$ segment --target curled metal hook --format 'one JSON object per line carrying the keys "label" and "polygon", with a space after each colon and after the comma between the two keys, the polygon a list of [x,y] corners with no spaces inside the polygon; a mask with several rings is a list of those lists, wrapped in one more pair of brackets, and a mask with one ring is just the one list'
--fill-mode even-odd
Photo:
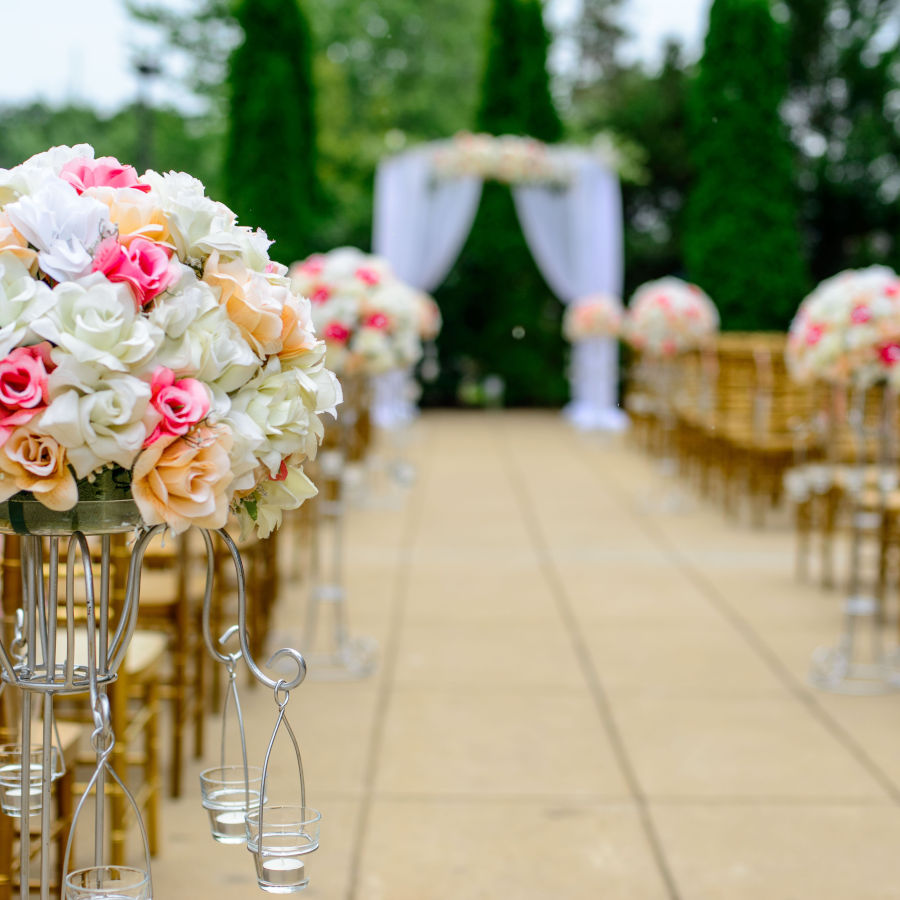
{"label": "curled metal hook", "polygon": [[231,555],[234,567],[237,586],[238,608],[238,632],[243,658],[254,677],[262,684],[272,689],[280,684],[287,692],[300,685],[306,677],[307,667],[305,660],[300,652],[291,648],[282,648],[273,653],[266,664],[269,668],[279,659],[287,658],[297,666],[297,674],[291,679],[273,679],[265,674],[254,659],[249,646],[247,623],[247,607],[245,574],[239,551],[233,539],[223,528],[217,532],[225,543]]}

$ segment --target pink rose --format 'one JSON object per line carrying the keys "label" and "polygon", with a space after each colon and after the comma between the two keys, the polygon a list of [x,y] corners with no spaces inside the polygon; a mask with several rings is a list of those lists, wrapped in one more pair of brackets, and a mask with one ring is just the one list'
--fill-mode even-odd
{"label": "pink rose", "polygon": [[151,405],[161,418],[159,422],[144,442],[144,448],[155,442],[163,435],[183,435],[208,415],[210,407],[209,395],[206,388],[200,381],[190,378],[176,379],[174,372],[168,368],[160,367],[154,372],[151,382]]}
{"label": "pink rose", "polygon": [[15,427],[26,423],[46,408],[48,400],[47,380],[50,344],[43,343],[37,346],[16,348],[0,363],[0,447],[6,442]]}
{"label": "pink rose", "polygon": [[882,345],[879,349],[879,355],[883,364],[891,368],[900,361],[900,344],[893,342]]}
{"label": "pink rose", "polygon": [[163,291],[178,278],[177,270],[170,263],[170,250],[159,244],[141,237],[135,237],[126,247],[115,238],[109,238],[101,242],[94,254],[92,270],[102,272],[111,282],[126,282],[130,287],[139,305],[144,306]]}
{"label": "pink rose", "polygon": [[388,328],[390,323],[388,317],[382,313],[374,313],[369,315],[365,321],[365,326],[378,330],[383,330]]}
{"label": "pink rose", "polygon": [[366,267],[361,267],[356,270],[355,275],[359,280],[366,284],[371,286],[376,285],[380,282],[380,275],[376,270]]}
{"label": "pink rose", "polygon": [[136,170],[131,165],[123,165],[113,157],[103,157],[96,159],[79,158],[71,160],[64,165],[60,172],[60,177],[72,185],[80,195],[88,188],[106,186],[116,188],[132,188],[144,192],[150,192],[150,186],[139,182]]}
{"label": "pink rose", "polygon": [[885,289],[885,294],[890,297],[894,297],[900,294],[900,283],[896,283],[888,286]]}
{"label": "pink rose", "polygon": [[315,276],[321,274],[324,268],[324,256],[321,254],[315,254],[297,266],[297,271],[304,274]]}
{"label": "pink rose", "polygon": [[808,346],[815,346],[820,340],[824,331],[823,327],[819,325],[811,325],[807,327],[805,339]]}
{"label": "pink rose", "polygon": [[855,324],[866,324],[871,318],[871,311],[865,304],[860,304],[855,306],[851,313],[851,321]]}
{"label": "pink rose", "polygon": [[327,287],[321,286],[312,292],[309,299],[312,303],[321,304],[326,302],[331,297],[331,290]]}
{"label": "pink rose", "polygon": [[331,322],[323,329],[323,335],[326,341],[337,343],[346,343],[349,338],[350,332],[344,325],[338,322]]}

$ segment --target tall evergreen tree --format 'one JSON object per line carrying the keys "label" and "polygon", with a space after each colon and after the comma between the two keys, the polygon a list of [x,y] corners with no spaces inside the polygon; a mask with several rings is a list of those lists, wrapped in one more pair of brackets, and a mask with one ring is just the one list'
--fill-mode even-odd
{"label": "tall evergreen tree", "polygon": [[782,32],[770,13],[768,0],[714,0],[703,58],[689,97],[692,151],[696,177],[688,202],[684,246],[688,275],[710,293],[722,312],[723,327],[730,329],[784,328],[807,287],[793,183],[792,153],[778,113],[787,91],[788,63]]}
{"label": "tall evergreen tree", "polygon": [[[560,334],[561,306],[544,283],[525,244],[508,187],[491,182],[485,186],[472,234],[439,299],[446,318],[440,344],[444,367],[441,401],[451,400],[460,374],[479,378],[490,374],[502,376],[506,389],[506,402],[511,405],[557,405],[565,399],[564,347]],[[527,135],[550,143],[559,140],[563,130],[550,93],[546,65],[549,41],[540,0],[494,0],[488,34],[488,48],[476,128],[490,133]]]}
{"label": "tall evergreen tree", "polygon": [[315,172],[316,136],[309,27],[297,0],[241,0],[235,12],[245,40],[232,52],[228,71],[229,119],[225,159],[226,197],[243,222],[263,228],[275,242],[274,257],[288,264],[312,251],[311,236],[314,227],[317,187]]}

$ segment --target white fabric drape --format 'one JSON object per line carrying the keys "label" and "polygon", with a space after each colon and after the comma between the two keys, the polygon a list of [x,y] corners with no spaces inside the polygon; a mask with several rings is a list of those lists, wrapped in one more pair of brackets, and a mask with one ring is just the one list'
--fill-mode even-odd
{"label": "white fabric drape", "polygon": [[[621,293],[623,264],[622,214],[618,178],[588,154],[574,151],[569,155],[573,178],[565,187],[521,186],[514,188],[514,199],[527,244],[551,290],[566,304],[595,292]],[[462,249],[476,215],[482,184],[477,178],[434,179],[431,164],[433,149],[425,146],[382,161],[376,174],[373,252],[386,258],[400,278],[418,289],[431,292],[445,279]],[[565,412],[575,425],[586,428],[619,428],[625,420],[616,405],[618,345],[612,339],[574,346],[570,371],[572,399]],[[402,417],[397,406],[388,404],[389,388],[397,391],[397,379],[387,379],[381,392],[375,387],[376,416],[386,423]]]}
{"label": "white fabric drape", "polygon": [[387,259],[398,276],[409,285],[430,293],[443,282],[459,255],[471,229],[478,207],[482,186],[478,178],[433,179],[428,148],[421,148],[383,161],[377,171],[375,189],[375,216],[373,228],[373,252]]}
{"label": "white fabric drape", "polygon": [[[594,293],[621,294],[623,277],[623,247],[621,198],[618,178],[588,155],[572,153],[570,160],[574,176],[566,187],[520,186],[513,189],[516,209],[529,248],[543,276],[556,295],[566,304]],[[612,339],[595,339],[574,344],[569,374],[572,398],[564,413],[580,428],[618,429],[625,425],[625,415],[616,407],[618,368],[618,344]]]}

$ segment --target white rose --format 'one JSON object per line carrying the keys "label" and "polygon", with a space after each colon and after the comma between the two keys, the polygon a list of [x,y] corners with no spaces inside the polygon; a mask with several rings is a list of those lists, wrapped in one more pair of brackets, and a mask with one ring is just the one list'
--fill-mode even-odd
{"label": "white rose", "polygon": [[73,147],[57,146],[37,154],[10,170],[0,169],[0,206],[8,204],[22,196],[32,194],[49,181],[57,180],[58,174],[66,163],[77,158],[94,158],[94,149],[89,144],[80,144]]}
{"label": "white rose", "polygon": [[48,285],[31,277],[27,268],[13,252],[1,252],[0,257],[0,357],[5,357],[14,348],[23,343],[35,343],[38,339],[29,326],[34,320],[48,311],[54,304],[53,294]]}
{"label": "white rose", "polygon": [[[270,480],[263,481],[249,499],[255,506],[256,516],[255,523],[258,536],[264,540],[282,524],[284,510],[297,509],[305,500],[317,495],[317,489],[300,467],[288,467],[286,479],[280,481]],[[241,504],[239,511],[243,537],[252,531],[253,521],[246,509],[246,504]]]}
{"label": "white rose", "polygon": [[42,271],[57,281],[66,281],[80,278],[90,273],[93,260],[91,252],[104,235],[112,232],[108,209],[103,203],[86,196],[79,196],[72,186],[55,177],[41,186],[33,193],[7,205],[4,210],[10,222],[38,251],[38,263]]}
{"label": "white rose", "polygon": [[112,284],[99,272],[77,282],[62,283],[53,288],[54,306],[30,326],[35,333],[57,345],[80,362],[94,364],[118,372],[139,369],[152,358],[163,337],[159,328],[137,312],[133,296],[128,286],[122,283]]}
{"label": "white rose", "polygon": [[228,207],[205,196],[205,191],[201,182],[185,173],[170,172],[164,175],[149,170],[139,180],[150,185],[166,214],[170,232],[180,258],[185,262],[202,260],[214,250],[233,255],[241,250],[240,238],[235,234],[236,216]]}
{"label": "white rose", "polygon": [[213,389],[230,393],[245,384],[259,368],[260,361],[223,309],[216,304],[214,308],[189,323],[187,328],[177,337],[165,337],[156,358],[158,364],[171,368],[178,376],[198,378]]}
{"label": "white rose", "polygon": [[229,454],[233,479],[230,489],[234,492],[242,492],[250,490],[255,486],[259,463],[256,453],[265,442],[265,436],[256,422],[245,412],[229,409],[226,418],[233,435],[234,441]]}
{"label": "white rose", "polygon": [[40,427],[67,448],[68,458],[79,478],[84,478],[93,471],[109,463],[115,463],[129,470],[147,437],[147,424],[153,424],[152,408],[148,410],[151,393],[150,384],[127,374],[105,373],[99,378],[96,370],[70,359],[64,359],[49,379],[51,402],[41,418]]}
{"label": "white rose", "polygon": [[246,412],[263,434],[264,441],[256,451],[257,458],[269,471],[272,476],[276,475],[284,458],[296,453],[313,458],[325,429],[316,414],[318,402],[318,386],[316,381],[302,370],[295,368],[282,371],[278,358],[273,358],[259,375],[232,396],[232,411],[225,421],[234,429],[234,414]]}
{"label": "white rose", "polygon": [[207,283],[197,278],[193,270],[183,265],[181,279],[169,288],[167,292],[157,299],[149,313],[149,319],[162,330],[167,338],[174,339],[181,338],[191,325],[203,316],[220,307],[215,293]]}

